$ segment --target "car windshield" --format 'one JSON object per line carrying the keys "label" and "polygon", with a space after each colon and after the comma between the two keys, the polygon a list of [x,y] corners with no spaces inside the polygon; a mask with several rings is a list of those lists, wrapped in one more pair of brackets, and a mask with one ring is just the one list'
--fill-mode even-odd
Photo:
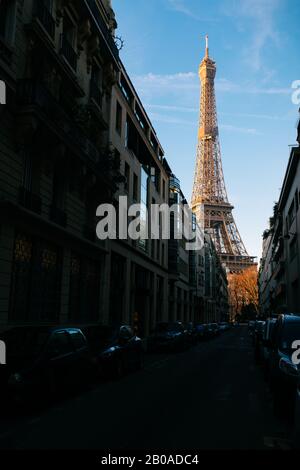
{"label": "car windshield", "polygon": [[294,341],[299,340],[300,342],[300,322],[287,322],[284,327],[281,338],[280,345],[280,349],[289,351],[293,349],[292,346]]}
{"label": "car windshield", "polygon": [[108,326],[99,326],[95,327],[87,328],[84,332],[88,341],[89,342],[91,346],[98,346],[98,348],[100,344],[107,344],[108,342],[112,342],[118,338],[119,333],[119,329]]}
{"label": "car windshield", "polygon": [[6,332],[1,336],[6,345],[7,350],[7,354],[13,356],[36,356],[41,353],[45,346],[47,340],[49,336],[49,332],[47,330],[31,329],[26,328],[22,329],[13,329]]}

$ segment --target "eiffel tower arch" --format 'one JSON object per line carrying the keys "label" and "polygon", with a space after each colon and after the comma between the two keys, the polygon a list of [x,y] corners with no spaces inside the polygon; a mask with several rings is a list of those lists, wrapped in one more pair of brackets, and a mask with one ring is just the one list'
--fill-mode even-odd
{"label": "eiffel tower arch", "polygon": [[196,164],[192,197],[191,205],[199,223],[212,238],[221,261],[226,267],[228,272],[238,272],[248,267],[255,265],[255,257],[249,256],[236,225],[233,215],[233,206],[229,203],[222,166],[218,126],[214,81],[216,73],[216,62],[209,57],[208,36],[206,36],[206,49],[205,56],[200,65],[199,74],[201,85],[200,111],[198,137]]}

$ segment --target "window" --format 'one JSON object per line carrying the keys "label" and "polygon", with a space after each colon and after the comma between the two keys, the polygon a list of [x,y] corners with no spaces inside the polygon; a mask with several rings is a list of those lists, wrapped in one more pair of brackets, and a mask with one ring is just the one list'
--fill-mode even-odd
{"label": "window", "polygon": [[118,101],[117,100],[116,113],[116,130],[120,136],[122,133],[122,108]]}
{"label": "window", "polygon": [[129,142],[129,126],[128,117],[126,120],[125,135],[125,147],[128,148]]}
{"label": "window", "polygon": [[62,208],[64,203],[64,194],[65,176],[62,170],[61,171],[61,166],[57,163],[55,166],[53,174],[52,187],[52,205],[57,208]]}
{"label": "window", "polygon": [[94,63],[92,69],[91,78],[92,82],[98,86],[100,88],[102,88],[102,69],[97,65],[99,64]]}
{"label": "window", "polygon": [[64,16],[63,25],[63,33],[64,37],[73,48],[75,46],[76,34],[76,30],[75,26],[71,20],[67,15]]}
{"label": "window", "polygon": [[288,214],[289,227],[290,229],[295,218],[295,202],[293,201],[290,207]]}
{"label": "window", "polygon": [[126,161],[125,164],[125,171],[124,169],[125,182],[124,187],[125,191],[129,192],[130,188],[130,167],[128,163]]}
{"label": "window", "polygon": [[163,180],[163,184],[162,195],[163,199],[166,199],[166,183],[164,179]]}
{"label": "window", "polygon": [[86,341],[84,337],[80,331],[78,330],[70,330],[69,332],[73,346],[76,350],[82,349],[86,347]]}
{"label": "window", "polygon": [[139,241],[140,248],[144,249],[146,252],[148,245],[148,217],[147,213],[148,203],[148,175],[145,169],[142,167],[141,174],[141,201],[140,224],[140,229],[141,237]]}
{"label": "window", "polygon": [[296,212],[297,212],[299,207],[298,194],[298,190],[296,190],[295,195]]}
{"label": "window", "polygon": [[162,265],[166,264],[165,263],[165,246],[163,242],[162,247]]}
{"label": "window", "polygon": [[14,32],[15,24],[15,2],[8,0],[2,0],[0,3],[0,38],[6,42],[11,44],[13,41]]}
{"label": "window", "polygon": [[61,53],[64,58],[72,69],[76,72],[77,70],[77,63],[78,57],[76,51],[76,28],[70,18],[65,13],[63,21],[63,32],[61,38]]}
{"label": "window", "polygon": [[151,176],[152,181],[154,184],[157,191],[158,192],[160,192],[160,185],[161,175],[160,170],[156,167],[154,168],[153,168],[151,173],[152,177]]}
{"label": "window", "polygon": [[53,0],[43,0],[44,5],[51,14],[53,10]]}
{"label": "window", "polygon": [[136,201],[138,200],[138,178],[136,174],[134,172],[133,183],[133,200]]}
{"label": "window", "polygon": [[23,186],[26,190],[30,191],[32,187],[32,166],[33,168],[32,155],[27,151],[25,152],[24,153],[24,157],[23,176]]}
{"label": "window", "polygon": [[101,108],[102,102],[102,85],[103,75],[102,70],[95,62],[92,67],[91,79],[90,90],[90,98],[94,100]]}
{"label": "window", "polygon": [[196,215],[193,213],[192,214],[192,231],[195,232],[197,227]]}

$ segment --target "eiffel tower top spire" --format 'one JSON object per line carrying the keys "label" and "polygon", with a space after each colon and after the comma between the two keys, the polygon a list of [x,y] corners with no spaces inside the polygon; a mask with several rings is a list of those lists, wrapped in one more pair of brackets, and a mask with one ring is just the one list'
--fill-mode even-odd
{"label": "eiffel tower top spire", "polygon": [[232,214],[233,207],[229,202],[226,189],[222,166],[220,146],[214,82],[216,74],[216,62],[209,57],[209,49],[208,36],[206,36],[206,42],[205,55],[199,67],[199,76],[201,83],[201,94],[197,152],[196,165],[191,205],[199,223],[211,236],[220,257],[230,271],[243,269],[248,266],[253,265],[254,258],[249,256],[239,233]]}
{"label": "eiffel tower top spire", "polygon": [[205,58],[208,58],[209,56],[209,37],[207,34],[205,38],[206,40],[206,47]]}

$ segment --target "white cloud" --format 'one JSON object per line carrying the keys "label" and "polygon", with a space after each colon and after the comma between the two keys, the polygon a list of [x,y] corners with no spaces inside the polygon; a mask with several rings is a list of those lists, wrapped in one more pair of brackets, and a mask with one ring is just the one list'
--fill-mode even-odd
{"label": "white cloud", "polygon": [[236,133],[250,134],[253,135],[261,135],[261,134],[257,129],[251,128],[238,127],[233,125],[225,124],[219,125],[219,127],[222,130],[228,131]]}
{"label": "white cloud", "polygon": [[[149,73],[145,75],[139,75],[132,78],[135,85],[140,92],[156,92],[165,94],[172,92],[192,91],[194,92],[199,90],[200,94],[200,84],[197,74],[193,72],[178,72],[180,73],[162,75],[158,74]],[[282,87],[259,87],[250,83],[240,84],[233,82],[225,78],[216,79],[216,87],[217,91],[222,92],[235,93],[250,94],[283,95],[291,93],[291,89]]]}
{"label": "white cloud", "polygon": [[219,114],[223,116],[238,117],[254,119],[260,119],[276,121],[290,121],[294,120],[294,117],[286,115],[282,116],[276,115],[258,114],[252,113],[236,113],[220,112]]}
{"label": "white cloud", "polygon": [[178,106],[168,105],[148,104],[143,105],[148,109],[151,110],[151,109],[163,111],[177,112],[184,113],[194,113],[199,112],[199,109],[198,108]]}
{"label": "white cloud", "polygon": [[268,81],[273,77],[275,72],[267,68],[263,55],[263,51],[267,46],[279,44],[280,35],[276,25],[275,15],[283,0],[239,0],[239,2],[233,1],[228,8],[228,4],[223,8],[223,12],[237,20],[237,27],[239,31],[245,31],[249,30],[249,24],[252,32],[250,42],[244,47],[243,54],[245,62],[256,72],[263,72],[263,81]]}
{"label": "white cloud", "polygon": [[175,116],[166,115],[158,113],[148,112],[150,119],[154,122],[160,122],[169,124],[193,126],[197,126],[197,121],[190,121],[179,118]]}
{"label": "white cloud", "polygon": [[185,0],[168,0],[169,6],[174,10],[188,16],[198,20],[200,18],[195,14],[189,9],[184,1]]}
{"label": "white cloud", "polygon": [[192,72],[183,73],[179,73],[163,75],[156,74],[150,73],[143,75],[132,77],[137,87],[140,87],[145,89],[149,88],[154,89],[185,89],[195,89],[198,85],[196,80],[197,74]]}
{"label": "white cloud", "polygon": [[[196,127],[198,124],[198,120],[193,121],[189,121],[184,119],[178,118],[175,114],[175,116],[166,115],[158,113],[149,112],[150,119],[154,122],[159,122],[172,125],[176,125]],[[225,131],[235,133],[239,133],[251,135],[262,135],[256,128],[238,127],[233,125],[227,124],[223,124],[218,126],[220,129]]]}
{"label": "white cloud", "polygon": [[188,5],[188,2],[185,0],[168,0],[168,4],[171,9],[177,12],[185,15],[198,21],[211,22],[217,22],[218,20],[219,19],[215,17],[213,18],[206,17],[202,14],[205,9],[201,7],[201,13],[199,14],[195,13]]}
{"label": "white cloud", "polygon": [[[283,115],[273,115],[253,113],[227,112],[220,112],[219,115],[222,116],[226,116],[230,117],[239,118],[259,119],[275,121],[294,121],[294,113],[290,115],[289,114]],[[147,110],[151,113],[155,114],[155,111],[164,111],[172,113],[177,113],[198,114],[200,109],[195,107],[191,107],[168,105],[163,105],[151,103],[143,104]]]}
{"label": "white cloud", "polygon": [[[150,119],[154,122],[162,122],[166,124],[171,124],[195,127],[199,124],[197,120],[193,121],[189,121],[184,119],[181,119],[176,116],[171,116],[163,114],[155,113],[150,112],[149,115]],[[230,124],[223,124],[218,126],[222,130],[235,133],[238,132],[238,133],[256,135],[261,135],[261,133],[256,129],[251,128],[247,127],[240,127],[234,126]]]}

